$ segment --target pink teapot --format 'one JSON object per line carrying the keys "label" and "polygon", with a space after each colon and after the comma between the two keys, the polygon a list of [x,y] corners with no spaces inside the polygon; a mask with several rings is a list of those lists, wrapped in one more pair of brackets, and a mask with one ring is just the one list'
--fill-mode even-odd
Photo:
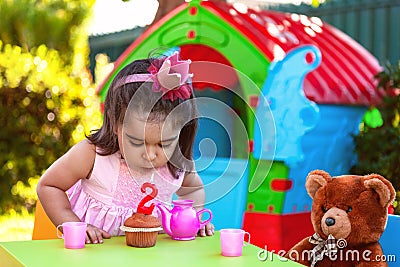
{"label": "pink teapot", "polygon": [[[175,240],[191,240],[195,239],[199,229],[211,221],[212,217],[212,212],[208,209],[203,209],[197,212],[195,210],[192,206],[193,204],[193,200],[173,200],[174,207],[170,210],[163,205],[158,203],[156,206],[161,214],[162,218],[162,223],[164,231],[169,235]],[[206,220],[201,222],[199,215],[205,212],[209,213],[210,217]]]}

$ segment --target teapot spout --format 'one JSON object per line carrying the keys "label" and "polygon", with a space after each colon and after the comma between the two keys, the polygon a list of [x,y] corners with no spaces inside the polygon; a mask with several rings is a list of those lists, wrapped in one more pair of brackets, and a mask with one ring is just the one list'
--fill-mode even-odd
{"label": "teapot spout", "polygon": [[170,236],[172,236],[171,228],[170,226],[171,214],[171,210],[170,210],[166,207],[163,205],[159,203],[157,203],[156,206],[159,216],[161,213],[161,218],[162,226],[165,232]]}

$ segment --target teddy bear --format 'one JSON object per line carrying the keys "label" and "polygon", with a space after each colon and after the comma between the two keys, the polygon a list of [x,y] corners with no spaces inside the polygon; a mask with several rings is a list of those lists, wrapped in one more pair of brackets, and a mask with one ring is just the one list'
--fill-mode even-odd
{"label": "teddy bear", "polygon": [[320,170],[314,170],[309,173],[306,179],[306,190],[313,200],[311,214],[311,219],[315,233],[311,236],[304,239],[291,248],[284,256],[289,259],[293,260],[307,266],[314,266],[318,267],[331,266],[345,267],[350,266],[387,266],[386,262],[382,261],[383,251],[378,241],[386,226],[388,214],[388,207],[393,201],[395,197],[395,191],[391,183],[379,174],[372,174],[363,176],[353,175],[346,175],[331,177],[327,172]]}

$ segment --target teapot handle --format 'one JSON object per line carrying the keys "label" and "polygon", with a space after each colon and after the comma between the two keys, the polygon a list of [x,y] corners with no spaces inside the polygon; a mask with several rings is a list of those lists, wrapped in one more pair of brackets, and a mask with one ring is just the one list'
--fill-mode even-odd
{"label": "teapot handle", "polygon": [[209,214],[209,218],[206,220],[202,222],[200,222],[200,228],[201,228],[207,224],[207,223],[211,221],[212,217],[212,213],[211,210],[207,209],[203,209],[197,212],[197,216],[198,216],[203,213],[206,212]]}

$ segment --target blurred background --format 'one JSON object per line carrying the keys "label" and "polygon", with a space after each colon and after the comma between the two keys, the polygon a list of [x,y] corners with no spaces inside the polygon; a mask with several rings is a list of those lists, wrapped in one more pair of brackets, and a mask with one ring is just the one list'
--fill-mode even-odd
{"label": "blurred background", "polygon": [[[113,63],[131,43],[148,27],[184,1],[168,0],[124,1],[118,0],[7,0],[0,2],[0,100],[0,121],[2,128],[0,132],[0,241],[31,239],[35,206],[37,198],[35,190],[38,180],[45,169],[72,146],[101,125],[100,99],[96,93],[96,86],[113,69]],[[399,66],[400,50],[400,0],[294,0],[243,0],[234,2],[262,9],[272,9],[318,17],[345,32],[370,51],[381,63],[383,72],[377,73],[378,87],[387,90],[388,94],[381,106],[371,108],[360,128],[360,134],[354,137],[359,160],[352,172],[362,174],[376,172],[390,179],[398,193],[400,189],[400,131],[399,122],[400,100],[398,91],[400,76]],[[399,215],[397,201],[393,207]]]}

